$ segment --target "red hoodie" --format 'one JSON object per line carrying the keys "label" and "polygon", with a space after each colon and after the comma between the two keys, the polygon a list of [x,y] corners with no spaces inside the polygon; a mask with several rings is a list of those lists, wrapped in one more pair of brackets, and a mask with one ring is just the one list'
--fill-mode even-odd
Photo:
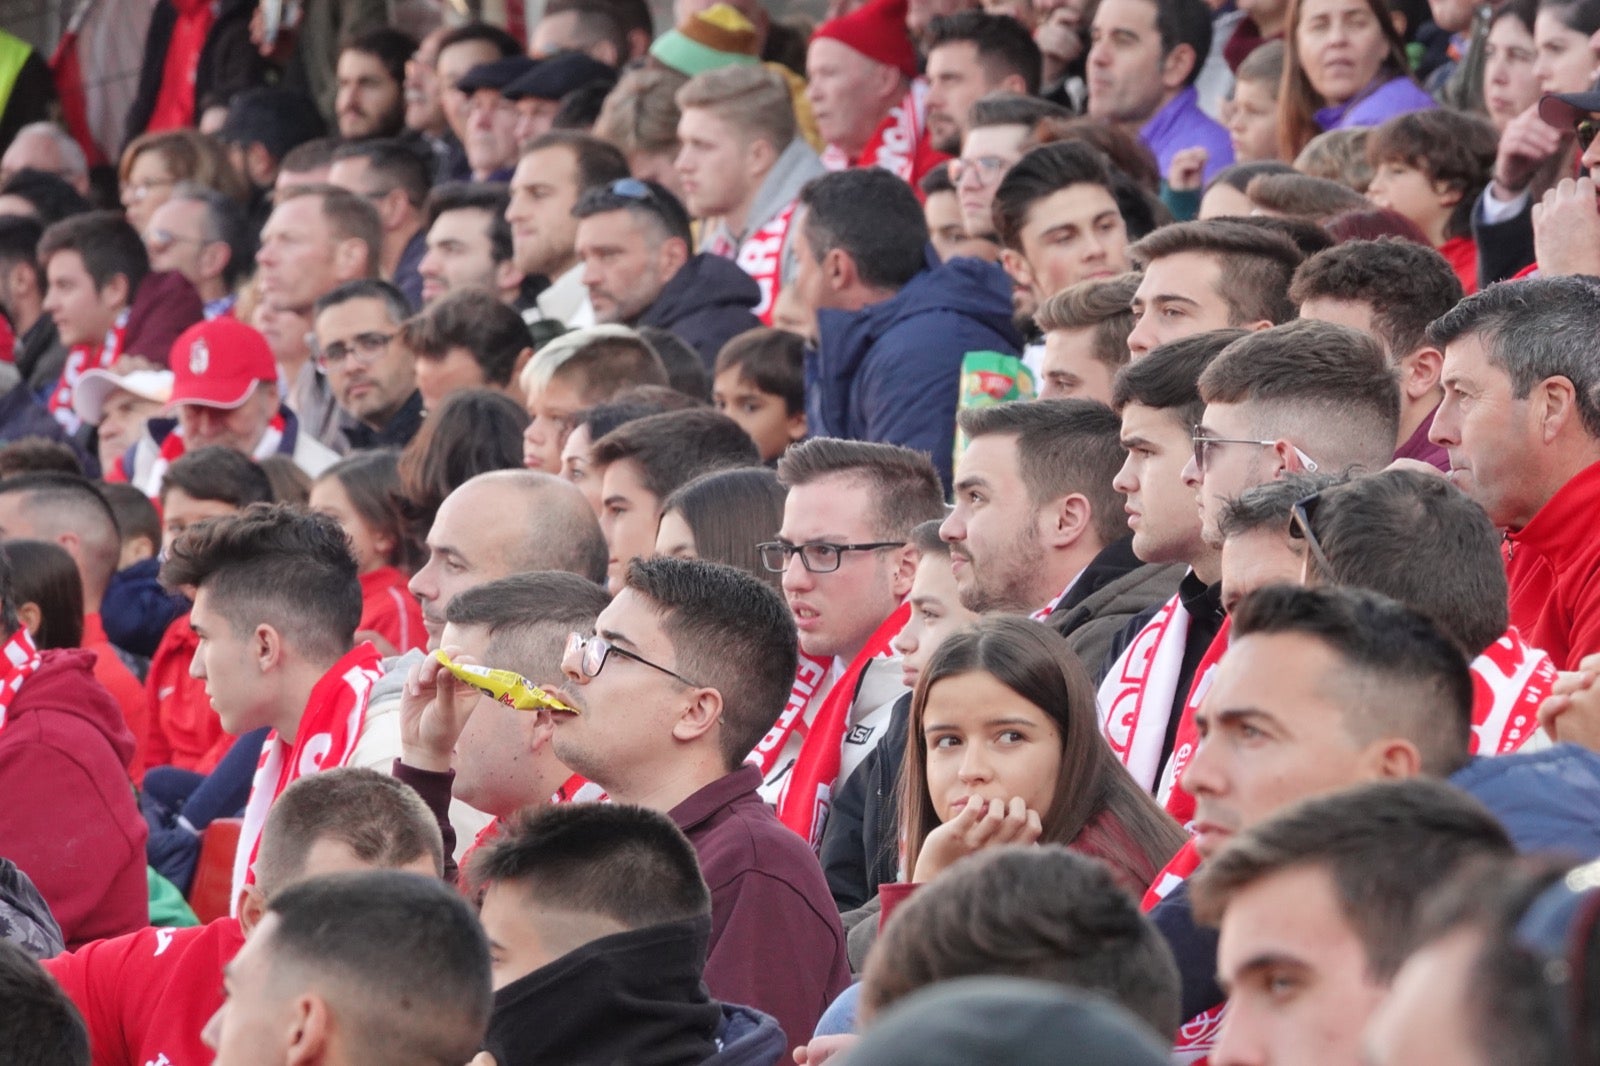
{"label": "red hoodie", "polygon": [[0,851],[32,879],[48,903],[70,947],[148,926],[148,893],[145,852],[147,831],[127,775],[135,744],[118,705],[93,674],[95,654],[78,648],[41,651],[41,665],[12,700],[4,727],[0,729]]}

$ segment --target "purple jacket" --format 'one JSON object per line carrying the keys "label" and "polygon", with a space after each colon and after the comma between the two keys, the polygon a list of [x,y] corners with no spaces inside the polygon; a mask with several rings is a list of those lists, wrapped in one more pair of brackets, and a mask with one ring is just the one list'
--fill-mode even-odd
{"label": "purple jacket", "polygon": [[1346,103],[1318,110],[1313,117],[1323,131],[1345,128],[1376,126],[1393,117],[1415,111],[1430,109],[1437,106],[1436,101],[1410,78],[1402,75],[1380,83],[1376,82],[1361,94]]}
{"label": "purple jacket", "polygon": [[1173,158],[1178,152],[1191,147],[1205,147],[1209,155],[1204,170],[1204,180],[1208,182],[1221,170],[1232,164],[1234,160],[1232,144],[1227,130],[1199,108],[1197,91],[1191,86],[1185,88],[1148,120],[1140,130],[1140,136],[1157,160],[1161,177],[1166,179]]}

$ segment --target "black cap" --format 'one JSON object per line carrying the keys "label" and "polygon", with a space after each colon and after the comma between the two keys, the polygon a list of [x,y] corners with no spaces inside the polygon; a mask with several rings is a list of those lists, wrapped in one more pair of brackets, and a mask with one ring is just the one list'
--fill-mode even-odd
{"label": "black cap", "polygon": [[1594,113],[1600,112],[1600,87],[1586,92],[1544,95],[1539,102],[1539,115],[1549,125],[1563,129],[1570,129]]}
{"label": "black cap", "polygon": [[568,51],[552,55],[502,89],[502,95],[511,100],[530,97],[547,100],[561,100],[572,92],[601,81],[608,86],[615,84],[616,74],[614,69],[584,53]]}
{"label": "black cap", "polygon": [[274,159],[280,159],[292,148],[325,134],[326,128],[314,101],[303,93],[276,87],[259,87],[240,92],[230,102],[227,116],[217,136],[220,141],[245,145],[260,143]]}
{"label": "black cap", "polygon": [[511,83],[538,65],[537,61],[521,54],[491,61],[473,67],[458,81],[457,88],[469,94],[481,89],[502,90]]}

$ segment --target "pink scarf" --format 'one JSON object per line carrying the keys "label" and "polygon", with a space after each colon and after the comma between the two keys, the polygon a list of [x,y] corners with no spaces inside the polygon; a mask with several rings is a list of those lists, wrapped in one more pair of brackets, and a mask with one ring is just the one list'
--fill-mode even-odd
{"label": "pink scarf", "polygon": [[0,729],[4,729],[11,703],[24,684],[39,669],[41,657],[28,631],[19,624],[16,630],[0,647]]}
{"label": "pink scarf", "polygon": [[1125,649],[1099,686],[1097,701],[1103,732],[1114,753],[1147,792],[1155,789],[1167,730],[1181,670],[1190,618],[1177,595],[1168,600]]}
{"label": "pink scarf", "polygon": [[1475,755],[1497,755],[1516,751],[1538,731],[1538,707],[1550,693],[1558,672],[1548,654],[1525,643],[1514,626],[1471,663],[1474,688],[1473,724],[1470,750]]}

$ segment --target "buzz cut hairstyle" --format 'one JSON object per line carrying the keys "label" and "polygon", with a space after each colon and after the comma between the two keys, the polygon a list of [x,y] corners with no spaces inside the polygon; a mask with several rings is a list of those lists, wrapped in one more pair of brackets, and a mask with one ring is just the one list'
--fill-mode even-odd
{"label": "buzz cut hairstyle", "polygon": [[779,76],[764,66],[756,64],[727,66],[697,74],[677,90],[675,100],[680,111],[696,108],[707,110],[734,127],[747,139],[765,140],[773,147],[775,154],[781,154],[797,136],[798,131],[792,98],[786,85]]}
{"label": "buzz cut hairstyle", "polygon": [[706,561],[660,557],[632,560],[626,571],[625,585],[650,601],[658,609],[663,630],[674,649],[677,672],[702,686],[716,689],[722,697],[722,725],[719,749],[729,773],[738,768],[775,723],[789,696],[798,659],[798,633],[791,613],[782,596],[770,584],[738,569]]}
{"label": "buzz cut hairstyle", "polygon": [[978,62],[991,82],[997,82],[1007,76],[1015,75],[1023,79],[1025,95],[1033,96],[1040,93],[1043,61],[1041,52],[1028,29],[1013,17],[974,10],[968,10],[933,18],[928,25],[928,52],[949,44],[968,43],[974,46]]}
{"label": "buzz cut hairstyle", "polygon": [[1217,259],[1222,283],[1218,292],[1229,310],[1229,325],[1242,326],[1261,320],[1280,325],[1296,318],[1296,310],[1287,293],[1294,272],[1305,256],[1288,236],[1243,220],[1217,219],[1205,221],[1178,223],[1159,228],[1129,247],[1130,256],[1141,269],[1155,260],[1182,253],[1196,253]]}
{"label": "buzz cut hairstyle", "polygon": [[1427,325],[1452,309],[1464,296],[1462,285],[1450,264],[1436,250],[1401,238],[1344,242],[1308,258],[1298,269],[1290,286],[1289,299],[1298,306],[1320,299],[1364,304],[1370,312],[1373,333],[1383,345],[1392,366],[1426,345]]}
{"label": "buzz cut hairstyle", "polygon": [[93,571],[89,584],[109,582],[118,568],[123,537],[115,511],[95,483],[79,475],[60,472],[33,472],[19,474],[0,480],[0,496],[16,494],[24,498],[24,508],[38,513],[34,523],[43,532],[49,528],[48,540],[68,531],[77,531],[84,566]]}
{"label": "buzz cut hairstyle", "polygon": [[481,367],[487,385],[502,387],[509,385],[522,352],[532,346],[532,337],[520,314],[489,291],[464,289],[449,293],[403,323],[400,328],[400,341],[420,358],[432,361],[444,359],[453,348],[464,348]]}
{"label": "buzz cut hairstyle", "polygon": [[626,459],[637,463],[643,487],[662,503],[673,491],[693,478],[709,471],[760,465],[760,455],[751,437],[728,416],[706,408],[693,408],[647,416],[626,423],[597,440],[591,448],[591,460],[602,467]]}
{"label": "buzz cut hairstyle", "polygon": [[1043,507],[1069,494],[1080,494],[1090,502],[1095,532],[1107,544],[1127,536],[1123,497],[1111,484],[1127,456],[1120,442],[1121,419],[1105,404],[1086,399],[1051,399],[1005,403],[958,411],[958,427],[971,440],[990,435],[1014,435],[1019,470],[1034,507]]}
{"label": "buzz cut hairstyle", "polygon": [[1246,331],[1238,329],[1221,329],[1183,337],[1153,349],[1140,359],[1124,366],[1113,380],[1112,408],[1119,413],[1130,403],[1168,411],[1185,429],[1192,431],[1203,418],[1205,403],[1200,395],[1198,383],[1203,372],[1229,345],[1247,335]]}
{"label": "buzz cut hairstyle", "polygon": [[1238,836],[1194,873],[1192,888],[1195,917],[1203,924],[1217,926],[1238,893],[1277,874],[1303,869],[1322,870],[1331,881],[1341,914],[1363,946],[1370,980],[1388,985],[1413,949],[1419,921],[1436,885],[1482,863],[1509,860],[1515,852],[1503,826],[1476,799],[1443,781],[1412,777],[1408,780],[1372,782],[1298,802]]}
{"label": "buzz cut hairstyle", "polygon": [[444,875],[444,848],[438,821],[415,790],[388,774],[360,767],[339,767],[297,779],[272,803],[262,834],[255,870],[258,884],[267,895],[302,876],[314,845],[326,839],[345,845],[359,861],[376,867],[398,868],[427,857],[438,876]]}
{"label": "buzz cut hairstyle", "polygon": [[623,389],[640,385],[669,386],[668,372],[660,357],[637,331],[621,325],[601,325],[561,334],[538,350],[522,372],[527,393],[541,392],[557,377],[575,386],[585,407],[606,401]]}
{"label": "buzz cut hairstyle", "polygon": [[786,414],[792,417],[805,412],[804,379],[804,340],[789,331],[760,327],[737,335],[724,344],[716,359],[713,376],[718,376],[730,370],[736,370],[741,380],[750,383],[760,392],[780,397],[784,400]]}
{"label": "buzz cut hairstyle", "polygon": [[471,880],[477,885],[516,885],[528,899],[549,910],[604,917],[631,931],[710,916],[711,900],[693,845],[667,815],[639,806],[601,803],[573,803],[529,808],[513,816],[509,824],[473,858]]}
{"label": "buzz cut hairstyle", "polygon": [[830,477],[845,478],[866,486],[875,504],[874,535],[883,541],[906,540],[916,526],[929,520],[942,520],[946,513],[944,492],[937,472],[927,454],[897,445],[822,437],[809,439],[790,446],[779,460],[777,470],[780,482],[789,490]]}
{"label": "buzz cut hairstyle", "polygon": [[486,656],[490,667],[512,669],[537,682],[540,674],[558,674],[567,638],[572,632],[591,632],[597,617],[609,601],[602,587],[578,574],[556,571],[542,571],[508,576],[460,592],[446,605],[445,622],[460,627],[483,627],[488,637]]}
{"label": "buzz cut hairstyle", "polygon": [[427,193],[424,207],[426,219],[423,234],[427,233],[444,213],[469,209],[485,215],[485,228],[489,238],[491,259],[497,264],[509,261],[513,254],[513,238],[505,213],[509,205],[509,194],[504,184],[454,181],[440,184]]}
{"label": "buzz cut hairstyle", "polygon": [[1099,186],[1115,199],[1116,187],[1109,160],[1098,148],[1082,140],[1065,140],[1039,146],[1030,150],[1004,174],[996,190],[991,211],[996,232],[1005,248],[1021,252],[1021,233],[1037,203],[1073,185],[1084,184]]}
{"label": "buzz cut hairstyle", "polygon": [[331,516],[300,511],[288,505],[254,504],[239,514],[206,520],[188,528],[174,540],[159,576],[169,592],[191,585],[208,594],[214,611],[242,637],[265,623],[309,658],[331,662],[349,652],[362,612],[362,594],[348,539],[341,526]]}
{"label": "buzz cut hairstyle", "polygon": [[1114,373],[1129,362],[1130,356],[1127,340],[1135,325],[1130,305],[1140,280],[1140,274],[1130,272],[1115,277],[1082,281],[1056,293],[1041,304],[1035,315],[1035,324],[1045,333],[1060,330],[1093,330],[1091,356]]}
{"label": "buzz cut hairstyle", "polygon": [[404,190],[409,205],[419,208],[428,197],[432,181],[432,158],[423,154],[428,150],[398,138],[372,138],[342,143],[334,152],[333,161],[365,159],[370,172],[383,187],[383,195],[397,188]]}

